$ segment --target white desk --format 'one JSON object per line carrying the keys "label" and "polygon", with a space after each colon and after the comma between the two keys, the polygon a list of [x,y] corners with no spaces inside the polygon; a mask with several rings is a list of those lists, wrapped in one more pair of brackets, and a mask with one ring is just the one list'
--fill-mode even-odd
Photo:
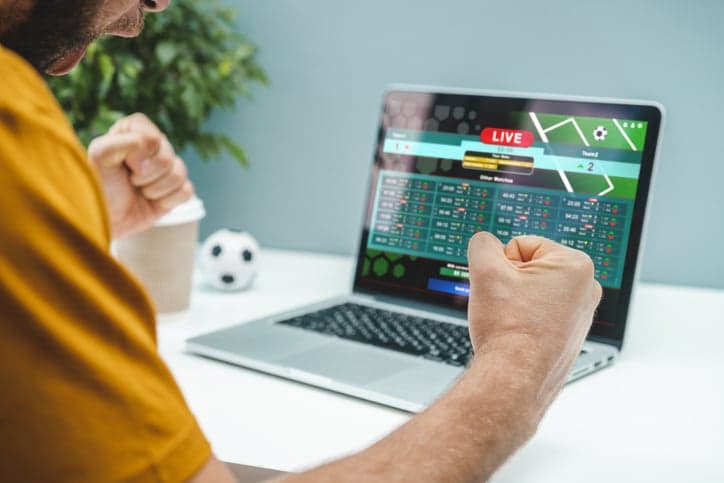
{"label": "white desk", "polygon": [[[567,386],[548,413],[534,439],[502,468],[492,481],[501,482],[701,482],[724,481],[724,292],[642,284],[636,292],[623,355],[614,366]],[[189,315],[159,321],[159,349],[173,371],[218,456],[223,460],[284,470],[299,470],[365,447],[408,420],[408,414],[303,385],[183,353],[183,341],[189,336],[344,293],[350,285],[353,262],[350,258],[278,251],[265,251],[261,275],[252,291],[225,295],[196,286]]]}

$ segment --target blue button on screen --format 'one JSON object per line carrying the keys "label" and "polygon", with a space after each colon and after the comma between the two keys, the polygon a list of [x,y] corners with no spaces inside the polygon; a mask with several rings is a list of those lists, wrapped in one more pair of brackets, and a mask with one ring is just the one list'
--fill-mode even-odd
{"label": "blue button on screen", "polygon": [[469,284],[460,282],[455,282],[433,278],[429,278],[427,287],[429,290],[461,296],[469,296],[470,288]]}

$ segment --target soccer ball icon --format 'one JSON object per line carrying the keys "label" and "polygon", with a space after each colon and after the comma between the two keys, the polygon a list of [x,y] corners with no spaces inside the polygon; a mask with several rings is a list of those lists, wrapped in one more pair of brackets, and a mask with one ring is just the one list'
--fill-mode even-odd
{"label": "soccer ball icon", "polygon": [[603,141],[606,139],[608,132],[606,128],[602,126],[598,126],[593,132],[594,139],[597,141]]}
{"label": "soccer ball icon", "polygon": [[249,288],[253,282],[258,272],[259,246],[253,237],[248,234],[225,229],[216,232],[209,236],[203,244],[199,258],[199,265],[202,275],[207,283],[218,289],[228,291],[243,290]]}

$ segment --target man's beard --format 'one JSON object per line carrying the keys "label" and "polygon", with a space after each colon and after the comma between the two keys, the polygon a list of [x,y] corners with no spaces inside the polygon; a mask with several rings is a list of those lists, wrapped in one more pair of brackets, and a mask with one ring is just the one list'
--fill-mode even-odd
{"label": "man's beard", "polygon": [[84,47],[101,35],[95,30],[94,21],[102,4],[102,0],[37,0],[27,18],[11,28],[0,38],[0,43],[22,56],[39,71],[44,72],[54,63],[69,53]]}

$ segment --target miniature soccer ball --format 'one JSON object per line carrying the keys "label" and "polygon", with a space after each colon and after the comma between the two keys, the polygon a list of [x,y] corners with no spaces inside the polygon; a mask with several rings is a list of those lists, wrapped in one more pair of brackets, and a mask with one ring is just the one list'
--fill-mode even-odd
{"label": "miniature soccer ball", "polygon": [[200,269],[204,278],[209,284],[218,289],[230,291],[247,289],[251,286],[258,272],[259,246],[253,237],[246,233],[237,232],[225,229],[216,232],[209,236],[203,244],[199,258]]}
{"label": "miniature soccer ball", "polygon": [[607,138],[608,132],[606,128],[602,126],[598,126],[593,132],[594,138],[597,141],[603,141]]}

